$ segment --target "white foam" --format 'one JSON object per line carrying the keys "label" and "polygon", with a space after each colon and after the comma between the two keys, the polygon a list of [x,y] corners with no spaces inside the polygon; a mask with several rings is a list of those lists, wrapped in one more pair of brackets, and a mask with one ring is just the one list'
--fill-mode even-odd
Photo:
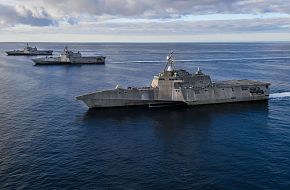
{"label": "white foam", "polygon": [[166,62],[164,61],[112,61],[111,63],[117,64],[130,63],[155,63]]}
{"label": "white foam", "polygon": [[[235,61],[252,60],[271,60],[286,59],[290,59],[290,57],[253,57],[251,58],[234,58],[222,59],[224,58],[216,59],[179,59],[181,60],[176,59],[175,62],[205,62],[222,61]],[[132,61],[114,61],[110,63],[164,63],[167,61],[161,60],[157,60],[149,61],[151,60],[146,61],[140,60],[136,60]]]}
{"label": "white foam", "polygon": [[283,93],[278,93],[270,94],[270,98],[272,99],[281,98],[290,97],[290,92],[281,92]]}
{"label": "white foam", "polygon": [[263,57],[259,58],[257,57],[254,57],[250,58],[230,58],[226,59],[220,58],[222,59],[199,59],[183,60],[174,60],[177,62],[204,62],[221,61],[234,61],[251,60],[269,60],[286,59],[290,59],[290,57]]}

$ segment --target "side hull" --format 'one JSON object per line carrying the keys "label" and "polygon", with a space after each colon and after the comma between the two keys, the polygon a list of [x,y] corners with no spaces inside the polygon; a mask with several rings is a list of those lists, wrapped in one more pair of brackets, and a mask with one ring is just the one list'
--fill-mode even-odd
{"label": "side hull", "polygon": [[99,100],[93,99],[89,99],[81,98],[77,97],[77,99],[81,100],[90,108],[96,108],[115,107],[124,107],[143,106],[147,106],[152,105],[152,108],[155,104],[157,106],[155,107],[162,105],[167,105],[175,103],[173,100],[172,102],[166,101],[161,101],[143,100],[139,100],[121,99],[97,99]]}
{"label": "side hull", "polygon": [[52,52],[54,51],[43,51],[35,53],[30,53],[20,52],[16,52],[12,51],[10,52],[6,52],[8,56],[31,56],[46,55],[52,55]]}
{"label": "side hull", "polygon": [[147,105],[150,107],[162,107],[167,105],[180,104],[190,106],[227,103],[242,102],[260,101],[269,99],[269,90],[267,82],[264,84],[252,85],[249,83],[246,87],[244,86],[226,85],[228,86],[214,86],[203,88],[178,88],[172,89],[170,94],[165,97],[162,92],[160,88],[150,88],[140,89],[136,88],[108,90],[106,91],[101,91],[77,97],[77,99],[82,100],[89,108],[104,107],[138,106],[143,105]]}
{"label": "side hull", "polygon": [[238,99],[225,99],[215,100],[199,101],[189,101],[185,103],[189,106],[204,105],[211,104],[215,104],[232,103],[248,102],[259,101],[268,101],[269,97],[267,96],[261,96],[259,97],[246,97]]}
{"label": "side hull", "polygon": [[259,98],[255,99],[245,99],[236,101],[228,100],[221,101],[203,102],[184,102],[170,101],[172,102],[166,101],[145,101],[139,100],[141,101],[135,100],[122,100],[118,99],[112,100],[99,100],[95,101],[87,100],[82,100],[90,109],[97,108],[103,108],[124,107],[133,107],[144,106],[152,108],[162,107],[185,106],[193,107],[194,106],[204,105],[217,104],[238,103],[254,102],[259,101],[268,101],[268,98],[263,98],[257,99]]}
{"label": "side hull", "polygon": [[89,108],[102,107],[112,107],[133,106],[137,106],[148,105],[157,102],[171,102],[173,101],[163,100],[165,101],[160,100],[156,100],[154,97],[154,90],[150,88],[141,90],[131,88],[133,89],[119,89],[102,91],[84,95],[76,97],[76,99],[83,101]]}
{"label": "side hull", "polygon": [[76,97],[77,99],[82,101],[90,108],[99,108],[120,107],[129,107],[138,106],[159,107],[180,106],[193,106],[204,105],[215,104],[234,103],[248,102],[261,101],[268,101],[269,97],[267,96],[246,97],[238,99],[221,99],[217,100],[195,101],[178,101],[156,100],[143,100],[121,99],[97,99],[84,95],[86,96],[82,96]]}
{"label": "side hull", "polygon": [[77,65],[88,64],[86,65],[98,64],[102,65],[105,64],[105,57],[84,57],[82,58],[74,58],[73,60],[69,61],[61,61],[61,59],[59,58],[47,58],[50,60],[43,59],[41,58],[37,59],[33,59],[33,61],[35,64],[36,65]]}
{"label": "side hull", "polygon": [[73,63],[71,62],[67,62],[51,61],[47,62],[43,61],[34,61],[34,62],[36,66],[44,65],[48,66],[46,65],[99,65],[97,64],[102,65],[106,64],[104,63],[106,62],[79,62],[75,63],[77,62]]}

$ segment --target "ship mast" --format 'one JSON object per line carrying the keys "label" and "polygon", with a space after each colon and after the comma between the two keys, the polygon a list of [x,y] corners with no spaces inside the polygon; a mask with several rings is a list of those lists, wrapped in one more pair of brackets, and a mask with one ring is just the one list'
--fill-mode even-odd
{"label": "ship mast", "polygon": [[167,57],[167,63],[164,69],[165,73],[167,70],[167,72],[171,72],[175,70],[175,65],[173,55],[173,51],[171,51]]}

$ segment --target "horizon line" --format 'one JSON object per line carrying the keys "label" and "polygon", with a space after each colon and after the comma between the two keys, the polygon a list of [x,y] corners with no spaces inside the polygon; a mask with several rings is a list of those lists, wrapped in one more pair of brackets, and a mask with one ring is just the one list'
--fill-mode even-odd
{"label": "horizon line", "polygon": [[0,43],[290,43],[290,40],[259,40],[255,41],[186,41],[188,42],[184,41],[0,41]]}

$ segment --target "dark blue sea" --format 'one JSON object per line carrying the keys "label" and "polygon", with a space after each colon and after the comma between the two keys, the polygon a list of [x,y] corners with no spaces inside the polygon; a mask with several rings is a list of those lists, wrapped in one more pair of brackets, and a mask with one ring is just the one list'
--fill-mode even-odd
{"label": "dark blue sea", "polygon": [[[85,55],[104,55],[108,58],[106,65],[60,66],[34,66],[31,57],[11,57],[5,55],[5,50],[22,49],[26,43],[0,43],[0,190],[25,189],[29,190],[80,189],[199,189],[271,189],[290,189],[290,43],[284,43],[110,43],[31,43],[41,49],[53,49],[55,55],[59,54],[66,44],[72,50],[79,50]],[[200,67],[204,73],[211,75],[212,80],[245,79],[261,80],[271,83],[271,94],[269,102],[228,104],[185,108],[150,109],[146,108],[126,108],[89,110],[83,103],[76,100],[75,96],[98,90],[115,88],[117,84],[123,87],[134,86],[149,86],[153,76],[159,73],[164,67],[167,55],[170,50],[174,50],[176,67],[194,72]]]}

